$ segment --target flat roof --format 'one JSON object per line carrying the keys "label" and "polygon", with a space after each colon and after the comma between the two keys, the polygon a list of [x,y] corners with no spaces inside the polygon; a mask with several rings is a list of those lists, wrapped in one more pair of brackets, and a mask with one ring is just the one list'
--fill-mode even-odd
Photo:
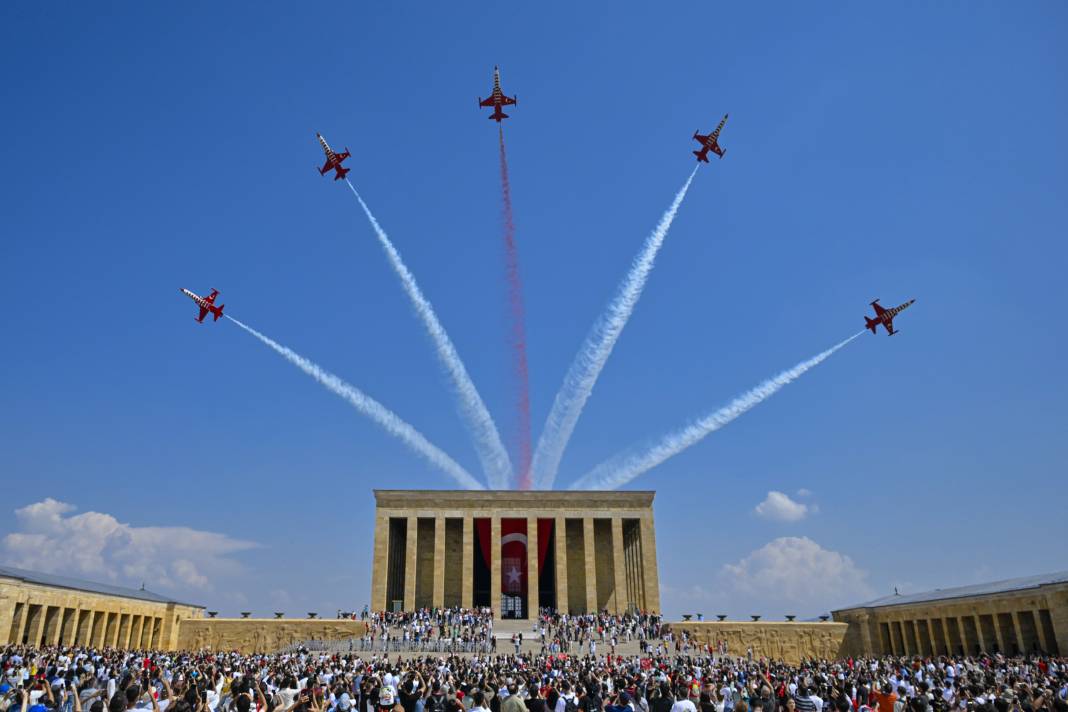
{"label": "flat roof", "polygon": [[67,576],[43,573],[7,566],[0,565],[0,577],[15,579],[28,583],[100,594],[134,599],[158,603],[175,604],[199,608],[205,608],[201,605],[182,602],[151,591],[95,582]]}
{"label": "flat roof", "polygon": [[492,509],[503,510],[587,509],[593,511],[600,509],[645,509],[651,507],[656,492],[649,490],[612,490],[606,491],[582,490],[397,490],[373,489],[377,506],[383,508],[398,508],[484,510]]}
{"label": "flat roof", "polygon": [[986,583],[941,589],[905,595],[893,594],[856,605],[835,609],[841,611],[862,608],[869,608],[911,604],[1029,590],[1048,585],[1068,582],[1068,571],[1008,579]]}

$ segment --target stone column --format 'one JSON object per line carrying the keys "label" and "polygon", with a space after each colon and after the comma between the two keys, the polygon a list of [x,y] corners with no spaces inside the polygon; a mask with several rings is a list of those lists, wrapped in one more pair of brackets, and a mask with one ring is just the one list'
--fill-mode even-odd
{"label": "stone column", "polygon": [[936,656],[940,653],[935,638],[934,624],[936,619],[927,619],[925,624],[928,634],[928,638],[930,645],[931,655]]}
{"label": "stone column", "polygon": [[991,616],[995,633],[995,637],[997,641],[1000,652],[1006,656],[1012,655],[1006,644],[1002,630],[1000,617],[996,609],[991,612]]}
{"label": "stone column", "polygon": [[[0,645],[7,643],[15,644],[14,634],[16,626],[14,617],[17,603],[9,597],[4,597],[0,599]],[[11,636],[10,641],[8,636]]]}
{"label": "stone column", "polygon": [[501,516],[494,514],[491,520],[491,565],[490,598],[493,615],[495,619],[500,620],[502,615],[501,602]]}
{"label": "stone column", "polygon": [[965,652],[964,651],[965,656],[969,656],[974,655],[974,651],[972,645],[978,641],[978,636],[975,641],[970,641],[967,634],[967,630],[965,626],[965,616],[957,616],[958,628],[961,640],[961,644]]}
{"label": "stone column", "polygon": [[389,531],[389,518],[380,512],[376,512],[374,532],[371,592],[371,610],[378,612],[387,610],[386,591],[388,573]]}
{"label": "stone column", "polygon": [[[14,638],[9,641],[10,644],[17,645],[21,645],[23,637],[26,635],[27,622],[29,613],[29,604],[27,601],[23,606],[22,614]],[[1038,621],[1037,612],[1036,613],[1036,621]]]}
{"label": "stone column", "polygon": [[417,557],[418,519],[414,516],[408,516],[406,526],[406,541],[404,585],[404,610],[410,612],[415,610],[415,596],[417,577]]}
{"label": "stone column", "polygon": [[872,616],[867,613],[861,612],[856,615],[854,620],[859,629],[861,642],[861,648],[865,656],[871,656],[875,654],[871,634]]}
{"label": "stone column", "polygon": [[473,517],[469,512],[463,516],[462,525],[462,551],[461,606],[470,609],[473,605],[473,548],[474,544],[473,529]]}
{"label": "stone column", "polygon": [[89,621],[89,638],[88,643],[90,648],[97,648],[104,645],[104,624],[107,619],[107,615],[98,611],[93,611]]}
{"label": "stone column", "polygon": [[128,648],[132,625],[132,615],[128,614],[118,613],[118,626],[119,632],[117,644],[123,648]]}
{"label": "stone column", "polygon": [[435,531],[434,544],[434,580],[432,598],[432,605],[439,608],[444,606],[445,576],[445,516],[437,515],[434,520]]}
{"label": "stone column", "polygon": [[939,620],[942,628],[946,649],[951,656],[955,654],[955,650],[951,640],[950,627],[946,618],[941,618]]}
{"label": "stone column", "polygon": [[[1068,591],[1061,590],[1047,594],[1047,604],[1056,641],[1048,641],[1051,648],[1057,647],[1061,656],[1068,654]],[[1041,619],[1037,620],[1041,627]]]}
{"label": "stone column", "polygon": [[981,652],[988,652],[990,649],[985,639],[980,616],[977,614],[972,616],[974,620],[976,628],[976,633]]}
{"label": "stone column", "polygon": [[126,647],[132,649],[138,647],[139,643],[140,626],[143,620],[142,616],[134,614],[131,614],[130,618],[129,633],[129,639]]}
{"label": "stone column", "polygon": [[1037,638],[1040,647],[1043,652],[1049,652],[1049,643],[1046,638],[1046,632],[1042,624],[1042,620],[1039,609],[1035,609],[1031,611],[1034,622]]}
{"label": "stone column", "polygon": [[[41,638],[45,613],[45,606],[39,606],[36,618],[31,623],[28,619],[25,628],[25,635],[30,646],[37,647],[40,645]],[[27,603],[26,619],[29,618],[31,604]]]}
{"label": "stone column", "polygon": [[659,579],[657,569],[657,559],[654,520],[651,513],[640,520],[641,562],[642,574],[644,579],[645,599],[645,607],[647,611],[654,613],[660,613]]}
{"label": "stone column", "polygon": [[614,516],[611,520],[611,529],[613,553],[614,593],[614,611],[618,614],[624,613],[631,602],[627,589],[626,582],[625,560],[623,545],[623,536],[622,517]]}
{"label": "stone column", "polygon": [[[66,646],[74,646],[78,641],[78,634],[81,629],[83,617],[90,614],[90,611],[79,608],[76,608],[73,618],[73,624],[68,636],[64,643]],[[84,640],[80,643],[85,644]]]}
{"label": "stone column", "polygon": [[596,556],[594,540],[594,522],[592,517],[583,517],[584,561],[586,572],[586,614],[598,612],[597,597],[596,572]]}
{"label": "stone column", "polygon": [[538,534],[538,517],[530,516],[527,521],[527,620],[534,620],[538,618],[540,577],[538,567],[538,553],[539,549]]}
{"label": "stone column", "polygon": [[46,642],[54,646],[59,645],[61,637],[64,614],[64,607],[55,607],[56,613],[53,619],[54,624],[50,629],[46,631]]}
{"label": "stone column", "polygon": [[1029,652],[1026,648],[1026,642],[1023,634],[1018,612],[1014,610],[1011,613],[1012,620],[1018,645],[1021,653],[1026,654]]}
{"label": "stone column", "polygon": [[[910,620],[902,618],[900,619],[903,647],[906,654],[913,655],[919,654],[919,651],[914,649],[913,642],[915,639],[915,629],[913,628]],[[910,637],[910,630],[912,634]]]}
{"label": "stone column", "polygon": [[555,542],[554,549],[556,597],[556,608],[559,613],[569,613],[567,565],[566,556],[566,519],[562,516],[556,516],[554,522],[554,538]]}

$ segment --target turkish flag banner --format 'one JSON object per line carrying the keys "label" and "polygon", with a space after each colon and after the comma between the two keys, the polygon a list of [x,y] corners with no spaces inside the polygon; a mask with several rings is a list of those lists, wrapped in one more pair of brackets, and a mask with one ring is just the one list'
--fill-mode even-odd
{"label": "turkish flag banner", "polygon": [[514,595],[521,595],[526,592],[527,566],[527,542],[526,519],[501,519],[501,589],[502,593]]}

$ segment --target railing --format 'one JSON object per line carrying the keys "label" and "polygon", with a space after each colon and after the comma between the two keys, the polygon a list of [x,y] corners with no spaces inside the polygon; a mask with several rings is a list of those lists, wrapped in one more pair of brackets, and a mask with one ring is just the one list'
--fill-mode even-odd
{"label": "railing", "polygon": [[291,654],[304,649],[310,652],[338,654],[362,652],[378,652],[382,653],[401,652],[428,653],[488,653],[492,651],[492,641],[463,641],[446,638],[436,638],[419,640],[387,639],[348,638],[336,640],[307,640],[293,643],[281,649],[280,653]]}

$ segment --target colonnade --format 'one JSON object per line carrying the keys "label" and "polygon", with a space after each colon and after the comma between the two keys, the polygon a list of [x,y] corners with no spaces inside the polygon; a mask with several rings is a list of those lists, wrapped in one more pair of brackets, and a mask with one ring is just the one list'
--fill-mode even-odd
{"label": "colonnade", "polygon": [[[425,607],[489,605],[497,618],[502,616],[502,594],[501,527],[504,520],[524,520],[527,539],[527,618],[543,604],[574,615],[605,610],[618,614],[631,610],[657,612],[661,609],[657,575],[656,542],[651,511],[596,511],[599,516],[571,517],[550,512],[513,516],[508,511],[433,511],[390,511],[378,510],[375,523],[375,557],[372,578],[372,608],[379,612],[399,607],[408,612]],[[488,520],[489,542],[489,563],[488,600],[475,588],[476,520]],[[538,536],[547,534],[552,540],[552,569],[538,570]],[[540,601],[541,575],[551,575],[552,585],[546,585],[555,601]],[[544,566],[550,566],[548,552]]]}
{"label": "colonnade", "polygon": [[18,602],[15,606],[8,637],[9,642],[40,646],[70,645],[105,646],[139,649],[159,648],[163,626],[163,616],[137,614]]}

